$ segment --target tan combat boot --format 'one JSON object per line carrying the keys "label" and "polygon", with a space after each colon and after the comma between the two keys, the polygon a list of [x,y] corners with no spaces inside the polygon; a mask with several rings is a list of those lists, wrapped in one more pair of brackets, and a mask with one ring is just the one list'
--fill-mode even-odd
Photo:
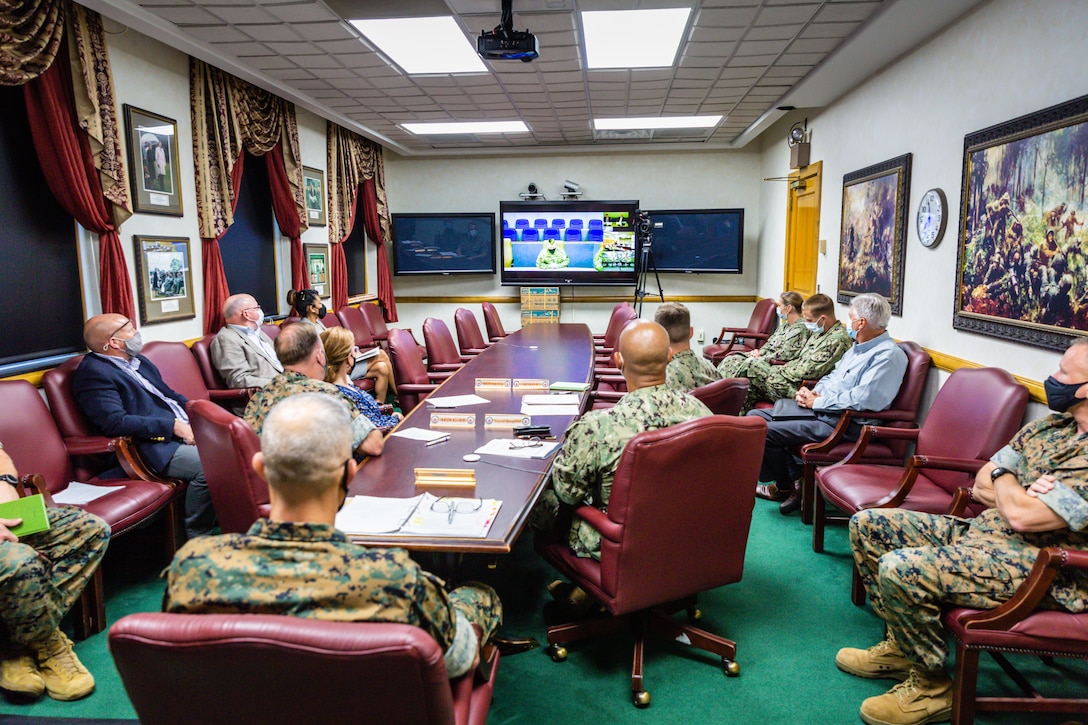
{"label": "tan combat boot", "polygon": [[79,660],[74,652],[72,642],[58,628],[46,640],[36,646],[37,661],[47,694],[54,699],[65,701],[75,700],[87,696],[94,690],[95,680]]}
{"label": "tan combat boot", "polygon": [[868,698],[862,704],[860,710],[861,719],[869,725],[922,725],[926,723],[944,722],[951,718],[953,700],[952,681],[943,670],[927,671],[914,667],[910,672],[906,680],[898,684],[883,695]]}
{"label": "tan combat boot", "polygon": [[0,688],[9,691],[35,697],[42,695],[45,689],[45,684],[33,657],[27,650],[13,646],[0,654]]}
{"label": "tan combat boot", "polygon": [[859,677],[874,679],[890,679],[902,681],[906,679],[912,667],[911,662],[903,655],[896,642],[889,638],[867,649],[847,648],[840,649],[836,656],[836,664],[840,670]]}

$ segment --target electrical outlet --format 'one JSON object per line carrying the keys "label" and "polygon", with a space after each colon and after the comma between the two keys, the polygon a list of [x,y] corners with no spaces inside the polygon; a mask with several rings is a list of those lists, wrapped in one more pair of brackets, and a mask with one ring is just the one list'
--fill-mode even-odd
{"label": "electrical outlet", "polygon": [[703,343],[705,338],[705,333],[703,329],[699,329],[696,333],[696,341],[699,343]]}

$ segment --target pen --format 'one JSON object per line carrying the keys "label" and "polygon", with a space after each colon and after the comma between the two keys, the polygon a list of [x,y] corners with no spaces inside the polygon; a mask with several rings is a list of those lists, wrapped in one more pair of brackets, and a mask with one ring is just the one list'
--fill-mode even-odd
{"label": "pen", "polygon": [[450,508],[449,506],[448,523],[450,525],[452,525],[456,508],[451,502]]}
{"label": "pen", "polygon": [[424,445],[428,447],[442,442],[448,441],[451,438],[448,434],[439,438],[429,441]]}

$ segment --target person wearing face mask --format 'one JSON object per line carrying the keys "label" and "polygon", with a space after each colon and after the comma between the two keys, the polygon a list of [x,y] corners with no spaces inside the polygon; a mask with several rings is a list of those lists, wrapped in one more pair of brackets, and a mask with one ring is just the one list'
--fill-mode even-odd
{"label": "person wearing face mask", "polygon": [[724,359],[717,368],[720,377],[748,377],[746,373],[751,359],[775,360],[783,363],[796,359],[810,336],[810,332],[802,315],[803,299],[797,292],[785,291],[777,298],[778,326],[761,347],[751,351],[731,354]]}
{"label": "person wearing face mask", "polygon": [[324,349],[314,327],[301,322],[284,325],[274,342],[275,353],[284,370],[253,395],[246,407],[243,416],[257,434],[261,435],[267,416],[276,404],[288,397],[307,392],[325,394],[341,402],[352,415],[353,449],[358,457],[380,455],[384,446],[383,435],[366,416],[359,413],[353,401],[332,384],[325,382],[327,360]]}
{"label": "person wearing face mask", "polygon": [[[886,694],[863,701],[861,718],[870,723],[920,723],[947,720],[952,706],[952,682],[944,669],[948,651],[940,616],[946,605],[990,609],[1005,603],[1026,579],[1041,548],[1054,546],[1078,550],[1088,546],[1088,338],[1077,338],[1061,357],[1058,371],[1044,383],[1048,405],[1055,413],[1027,424],[977,472],[971,493],[973,500],[991,506],[972,519],[893,509],[868,509],[855,514],[850,520],[850,540],[854,558],[872,605],[886,624],[886,639],[867,649],[843,648],[835,659],[840,670],[860,677],[902,680]],[[1039,607],[1074,612],[1088,611],[1088,580],[1061,569]]]}
{"label": "person wearing face mask", "polygon": [[442,580],[419,567],[402,548],[370,548],[352,543],[335,526],[335,514],[345,501],[348,483],[357,471],[352,455],[354,431],[347,409],[334,398],[325,394],[301,393],[276,404],[267,415],[261,434],[261,451],[253,456],[252,467],[269,485],[270,511],[267,518],[258,519],[246,534],[221,535],[190,542],[177,552],[168,570],[163,611],[194,614],[234,612],[287,615],[320,620],[397,622],[418,626],[432,636],[442,649],[448,676],[452,678],[468,673],[485,653],[481,651],[502,622],[502,605],[495,591],[484,584],[470,583],[448,591]]}
{"label": "person wearing face mask", "polygon": [[[210,346],[211,361],[228,387],[234,389],[263,387],[284,369],[276,356],[271,338],[260,327],[265,314],[253,296],[246,294],[237,294],[229,297],[224,303],[222,310],[226,324],[217,334]],[[244,409],[244,403],[240,403],[234,413],[241,414]]]}
{"label": "person wearing face mask", "polygon": [[77,404],[97,434],[113,437],[131,435],[144,462],[155,472],[187,483],[185,503],[185,532],[190,538],[210,533],[215,523],[215,515],[185,407],[187,399],[165,384],[157,367],[141,355],[142,338],[133,321],[120,314],[104,314],[89,318],[84,327],[84,339],[90,351],[75,370],[72,380],[72,390]]}
{"label": "person wearing face mask", "polygon": [[310,289],[298,290],[290,289],[287,294],[287,302],[299,317],[301,322],[305,322],[314,326],[319,334],[327,328],[322,321],[327,313],[327,308],[323,303],[319,294],[316,290]]}

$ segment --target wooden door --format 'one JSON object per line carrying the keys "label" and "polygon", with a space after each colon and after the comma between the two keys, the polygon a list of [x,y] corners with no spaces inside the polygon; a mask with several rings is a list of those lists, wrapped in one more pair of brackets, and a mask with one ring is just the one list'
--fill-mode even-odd
{"label": "wooden door", "polygon": [[822,162],[816,162],[791,173],[789,177],[786,233],[784,290],[794,290],[806,298],[817,291],[817,272],[819,236]]}

